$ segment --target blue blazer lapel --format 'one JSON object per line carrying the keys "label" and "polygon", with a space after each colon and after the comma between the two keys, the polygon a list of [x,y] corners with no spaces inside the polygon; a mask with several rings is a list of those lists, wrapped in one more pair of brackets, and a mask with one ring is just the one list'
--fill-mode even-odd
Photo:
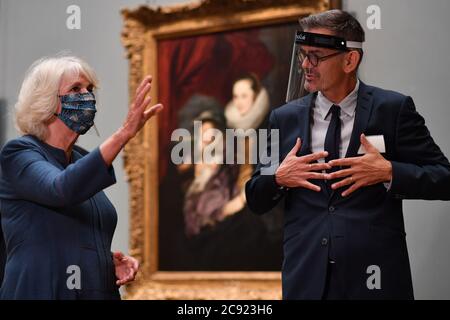
{"label": "blue blazer lapel", "polygon": [[362,82],[360,82],[360,86],[358,92],[357,104],[356,108],[355,119],[353,128],[347,152],[345,158],[357,156],[357,152],[360,146],[360,136],[366,128],[369,120],[372,108],[373,100],[372,94],[368,87]]}
{"label": "blue blazer lapel", "polygon": [[301,147],[296,156],[303,156],[311,153],[311,143],[310,139],[311,135],[310,133],[311,129],[311,117],[312,105],[315,101],[316,92],[308,95],[303,101],[305,107],[299,108],[298,117],[299,128],[299,132],[298,136],[301,140]]}

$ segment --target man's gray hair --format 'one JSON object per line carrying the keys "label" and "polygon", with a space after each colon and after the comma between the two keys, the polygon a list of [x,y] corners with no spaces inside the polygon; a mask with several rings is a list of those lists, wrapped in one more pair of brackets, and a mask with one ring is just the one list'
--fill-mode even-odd
{"label": "man's gray hair", "polygon": [[302,18],[299,22],[302,29],[304,31],[315,28],[324,28],[332,31],[335,35],[343,38],[347,41],[365,42],[365,33],[360,23],[349,13],[345,11],[335,9],[312,15]]}
{"label": "man's gray hair", "polygon": [[[305,17],[299,20],[302,31],[306,31],[311,29],[320,28],[326,29],[332,31],[334,35],[343,38],[347,41],[364,42],[365,40],[365,32],[358,20],[349,13],[345,11],[334,9]],[[363,49],[356,49],[361,55],[360,64],[363,54]]]}

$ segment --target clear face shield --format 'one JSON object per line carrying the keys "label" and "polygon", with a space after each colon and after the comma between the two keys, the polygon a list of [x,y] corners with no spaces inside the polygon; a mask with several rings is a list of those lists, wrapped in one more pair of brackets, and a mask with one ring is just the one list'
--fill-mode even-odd
{"label": "clear face shield", "polygon": [[[362,49],[362,42],[348,41],[340,37],[322,34],[297,31],[293,48],[290,72],[287,91],[286,100],[287,103],[300,98],[309,93],[305,87],[308,75],[302,67],[303,61],[307,58],[311,66],[316,67],[321,61],[344,52],[348,52],[352,49]],[[324,56],[318,56],[314,54],[307,54],[302,50],[302,46],[307,46],[325,48],[337,50],[337,52]]]}

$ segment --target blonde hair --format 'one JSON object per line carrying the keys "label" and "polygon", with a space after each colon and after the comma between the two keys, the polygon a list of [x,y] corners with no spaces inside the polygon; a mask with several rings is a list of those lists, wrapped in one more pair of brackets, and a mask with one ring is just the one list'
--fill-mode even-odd
{"label": "blonde hair", "polygon": [[72,75],[79,76],[81,73],[96,89],[98,86],[98,81],[94,71],[86,62],[77,57],[64,54],[60,54],[53,57],[45,57],[38,60],[33,63],[27,72],[19,93],[18,100],[15,106],[15,124],[18,131],[22,134],[30,134],[42,140],[46,139],[48,133],[47,122],[54,114],[57,111],[59,87],[63,78],[68,75]]}

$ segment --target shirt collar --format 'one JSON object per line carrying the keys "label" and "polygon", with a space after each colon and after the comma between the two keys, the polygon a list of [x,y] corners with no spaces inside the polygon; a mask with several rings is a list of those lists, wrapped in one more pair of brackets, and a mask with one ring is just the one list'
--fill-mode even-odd
{"label": "shirt collar", "polygon": [[[342,112],[349,116],[353,117],[356,107],[358,93],[360,82],[358,78],[355,87],[341,102],[336,105],[340,106]],[[316,106],[318,106],[319,111],[324,120],[327,115],[331,107],[334,103],[329,100],[325,97],[321,91],[319,91],[317,97],[316,102]]]}

